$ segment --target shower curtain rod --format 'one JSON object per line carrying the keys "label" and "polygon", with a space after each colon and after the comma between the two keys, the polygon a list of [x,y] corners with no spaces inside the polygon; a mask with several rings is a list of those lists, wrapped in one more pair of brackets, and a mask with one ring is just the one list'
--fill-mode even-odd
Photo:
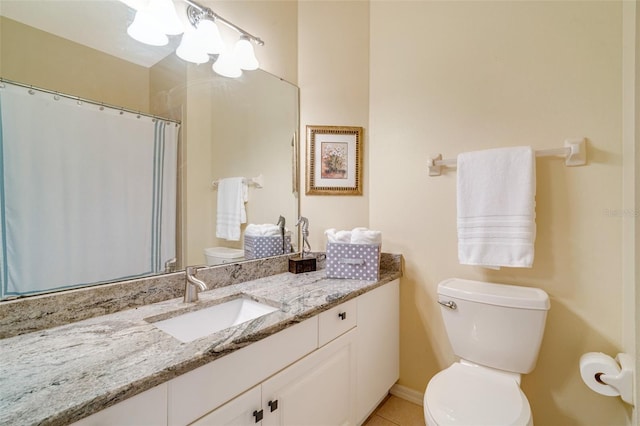
{"label": "shower curtain rod", "polygon": [[4,87],[4,84],[10,84],[16,86],[49,94],[56,96],[62,97],[84,103],[86,103],[119,111],[134,114],[139,117],[142,116],[171,123],[175,123],[177,127],[181,122],[177,120],[174,120],[159,116],[129,109],[124,107],[121,107],[100,102],[67,94],[22,83],[0,77],[0,88]]}

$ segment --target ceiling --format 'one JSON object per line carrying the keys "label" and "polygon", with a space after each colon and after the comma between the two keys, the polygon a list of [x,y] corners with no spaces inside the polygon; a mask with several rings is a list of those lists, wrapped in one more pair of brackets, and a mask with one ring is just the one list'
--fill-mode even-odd
{"label": "ceiling", "polygon": [[170,45],[159,47],[149,46],[131,39],[126,32],[127,26],[132,22],[136,8],[146,0],[0,0],[0,15],[117,57],[142,66],[150,67],[174,51],[179,42],[179,36],[170,37]]}

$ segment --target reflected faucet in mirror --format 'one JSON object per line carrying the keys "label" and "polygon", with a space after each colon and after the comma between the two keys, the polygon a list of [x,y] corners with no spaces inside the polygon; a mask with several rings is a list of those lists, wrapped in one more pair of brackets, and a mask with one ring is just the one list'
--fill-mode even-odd
{"label": "reflected faucet in mirror", "polygon": [[164,272],[167,273],[171,273],[175,271],[177,260],[178,259],[174,257],[166,261],[164,265]]}
{"label": "reflected faucet in mirror", "polygon": [[198,289],[201,291],[206,291],[208,288],[206,284],[202,281],[195,277],[197,271],[197,267],[193,266],[187,267],[185,272],[186,274],[185,286],[184,303],[190,303],[198,301]]}

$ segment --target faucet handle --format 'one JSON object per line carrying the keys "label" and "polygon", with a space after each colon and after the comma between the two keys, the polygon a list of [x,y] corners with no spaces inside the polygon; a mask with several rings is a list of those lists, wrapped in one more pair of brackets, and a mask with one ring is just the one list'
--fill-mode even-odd
{"label": "faucet handle", "polygon": [[185,289],[184,302],[189,303],[198,301],[198,288],[202,291],[207,290],[207,286],[204,282],[194,276],[197,272],[197,266],[187,266],[185,269],[186,280],[185,281]]}

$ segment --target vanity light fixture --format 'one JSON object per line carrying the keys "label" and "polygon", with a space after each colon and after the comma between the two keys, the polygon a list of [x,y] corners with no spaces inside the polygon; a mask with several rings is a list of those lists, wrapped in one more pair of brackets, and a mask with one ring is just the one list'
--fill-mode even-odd
{"label": "vanity light fixture", "polygon": [[196,29],[187,29],[182,36],[181,42],[176,51],[176,55],[184,61],[200,64],[208,62],[210,59],[209,55],[204,48],[200,46],[198,34],[196,33]]}
{"label": "vanity light fixture", "polygon": [[259,64],[255,55],[253,47],[250,40],[246,35],[242,34],[239,40],[235,44],[233,53],[234,57],[237,62],[240,69],[245,70],[254,70],[258,68]]}
{"label": "vanity light fixture", "polygon": [[158,46],[162,46],[168,44],[168,39],[167,35],[177,35],[183,33],[184,29],[182,24],[178,17],[172,0],[149,0],[147,5],[137,10],[132,24],[128,27],[127,32],[131,37],[143,43]]}
{"label": "vanity light fixture", "polygon": [[143,43],[154,46],[163,46],[167,44],[169,40],[166,34],[162,32],[159,25],[156,20],[148,10],[144,9],[140,9],[136,13],[133,21],[127,29],[127,34],[134,39]]}
{"label": "vanity light fixture", "polygon": [[213,71],[220,75],[227,77],[234,78],[240,77],[242,74],[242,70],[235,59],[232,52],[228,48],[220,54],[215,62],[214,62],[212,67]]}
{"label": "vanity light fixture", "polygon": [[[180,22],[172,0],[149,0],[148,6],[138,9],[133,22],[127,30],[128,34],[135,39],[144,43],[156,46],[167,45],[169,35],[183,34],[179,45],[176,51],[177,56],[186,61],[198,64],[206,63],[213,56],[214,62],[212,69],[217,73],[224,76],[235,78],[240,76],[243,70],[254,70],[260,67],[255,55],[253,44],[264,45],[263,41],[215,13],[210,9],[190,0],[182,0],[187,4],[186,15],[190,25],[182,26]],[[224,45],[218,26],[221,23],[241,34],[233,49]]]}

